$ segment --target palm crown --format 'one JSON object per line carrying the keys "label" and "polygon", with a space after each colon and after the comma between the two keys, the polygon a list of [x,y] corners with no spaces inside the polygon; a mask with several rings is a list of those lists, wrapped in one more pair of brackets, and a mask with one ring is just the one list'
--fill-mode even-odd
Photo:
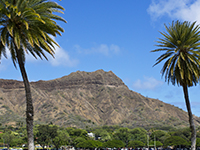
{"label": "palm crown", "polygon": [[54,45],[58,45],[49,35],[56,36],[56,34],[60,34],[63,30],[54,20],[60,20],[66,22],[62,17],[52,14],[52,12],[61,12],[65,9],[54,2],[43,0],[1,0],[0,3],[0,58],[2,54],[6,57],[6,47],[8,48],[11,54],[11,57],[15,66],[17,62],[17,50],[21,55],[24,63],[25,59],[25,52],[30,53],[36,58],[38,57],[42,59],[42,57],[47,58],[44,52],[46,52],[53,56],[54,52]]}
{"label": "palm crown", "polygon": [[150,52],[155,52],[162,51],[166,52],[160,56],[156,61],[157,61],[154,65],[154,66],[158,64],[164,60],[166,60],[161,71],[162,75],[166,74],[165,75],[165,79],[169,84],[170,80],[174,86],[177,82],[177,85],[185,86],[192,86],[197,84],[199,79],[200,73],[200,68],[199,70],[200,63],[199,58],[200,60],[200,36],[199,25],[195,26],[195,22],[191,24],[192,23],[185,21],[186,22],[175,21],[177,22],[172,22],[171,26],[167,27],[165,24],[166,31],[169,33],[161,32],[160,32],[163,36],[163,38],[159,38],[159,41],[157,41],[158,45],[155,45],[159,47],[159,48],[152,51]]}

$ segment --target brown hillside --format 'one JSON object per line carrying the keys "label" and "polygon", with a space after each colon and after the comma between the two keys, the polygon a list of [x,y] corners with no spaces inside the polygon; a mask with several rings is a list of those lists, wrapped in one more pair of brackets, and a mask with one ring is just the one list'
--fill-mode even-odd
{"label": "brown hillside", "polygon": [[[87,126],[104,125],[112,125],[116,124],[126,126],[167,126],[167,125],[179,127],[183,127],[188,125],[188,117],[186,112],[176,107],[158,100],[145,97],[128,89],[121,79],[116,76],[112,71],[106,72],[102,70],[98,70],[94,72],[90,72],[78,71],[69,75],[54,80],[31,82],[32,94],[35,114],[34,118],[37,123],[51,123],[63,126],[75,126],[83,128]],[[25,95],[23,82],[14,80],[6,80],[0,79],[0,120],[2,124],[10,124],[16,122],[20,122],[24,120],[25,112]],[[200,125],[200,118],[195,116],[195,121],[196,125]]]}

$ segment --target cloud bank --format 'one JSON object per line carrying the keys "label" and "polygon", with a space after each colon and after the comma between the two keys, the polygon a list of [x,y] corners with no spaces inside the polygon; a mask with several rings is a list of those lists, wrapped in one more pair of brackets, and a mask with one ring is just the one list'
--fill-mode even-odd
{"label": "cloud bank", "polygon": [[133,88],[136,89],[145,89],[152,90],[156,88],[157,87],[161,86],[163,83],[164,82],[154,79],[156,78],[151,77],[147,77],[145,76],[142,82],[140,79],[136,80],[133,84]]}
{"label": "cloud bank", "polygon": [[[61,47],[59,47],[55,45],[54,44],[55,48],[55,52],[54,57],[56,58],[54,58],[49,54],[44,52],[47,57],[49,61],[52,66],[62,66],[73,67],[75,66],[80,62],[76,59],[72,59],[68,53]],[[42,59],[41,61],[39,57],[37,57],[38,59],[34,59],[36,58],[29,53],[27,54],[26,52],[26,62],[33,63],[40,63],[44,61]],[[12,62],[11,57],[10,51],[7,48],[6,50],[6,54],[8,59],[6,59],[3,55],[0,62],[3,62],[5,65],[6,60]],[[1,70],[7,66],[1,64],[0,69]],[[46,59],[44,58],[43,58],[44,60]]]}
{"label": "cloud bank", "polygon": [[185,21],[197,21],[199,25],[200,21],[200,0],[152,0],[150,5],[148,9],[147,8],[147,12],[151,15],[152,19],[156,20],[157,19],[164,16],[167,16],[173,19],[177,19]]}
{"label": "cloud bank", "polygon": [[55,54],[54,57],[56,58],[52,58],[52,57],[49,59],[50,63],[54,66],[63,66],[72,67],[76,66],[79,62],[78,60],[74,59],[72,59],[66,51],[62,48],[60,48],[56,46]]}
{"label": "cloud bank", "polygon": [[[78,60],[74,59],[71,58],[67,51],[62,48],[63,47],[59,47],[55,45],[54,44],[55,50],[54,58],[55,57],[54,59],[51,55],[50,57],[50,54],[46,53],[45,54],[47,57],[49,61],[52,66],[63,66],[72,67],[76,66],[79,62]],[[31,54],[28,55],[27,53],[26,60],[28,62],[34,62],[39,61],[39,57],[37,61]],[[54,37],[52,37],[54,41],[56,41]]]}
{"label": "cloud bank", "polygon": [[94,47],[88,48],[90,49],[85,49],[80,46],[81,45],[76,45],[74,46],[75,50],[79,53],[88,54],[101,54],[105,56],[110,56],[114,54],[114,55],[119,54],[120,50],[120,47],[116,45],[113,44],[109,45],[104,44],[100,44],[100,45]]}

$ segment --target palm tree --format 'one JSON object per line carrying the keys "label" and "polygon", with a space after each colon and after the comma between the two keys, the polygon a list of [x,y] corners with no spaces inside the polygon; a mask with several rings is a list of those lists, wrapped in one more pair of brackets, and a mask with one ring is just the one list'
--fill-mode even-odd
{"label": "palm tree", "polygon": [[162,75],[165,75],[165,81],[170,82],[174,85],[182,86],[184,94],[185,101],[188,113],[191,132],[191,150],[195,150],[196,144],[196,131],[192,113],[189,99],[188,88],[198,83],[200,74],[200,44],[199,25],[195,25],[196,22],[191,23],[186,21],[184,22],[177,21],[173,21],[171,25],[169,23],[169,27],[165,25],[167,33],[165,32],[159,32],[164,36],[157,41],[159,48],[150,52],[154,52],[165,51],[156,61],[157,61],[154,66],[158,64],[164,60],[166,60],[161,71]]}
{"label": "palm tree", "polygon": [[55,48],[54,45],[59,45],[51,38],[65,31],[53,20],[58,20],[66,22],[63,18],[57,15],[53,14],[55,12],[62,13],[63,7],[54,2],[46,0],[1,0],[0,3],[0,59],[3,54],[6,58],[6,49],[8,49],[11,54],[11,58],[16,68],[16,64],[18,64],[20,69],[24,84],[25,88],[26,98],[26,121],[28,141],[28,150],[34,150],[33,129],[33,116],[34,116],[32,100],[31,91],[29,83],[27,74],[25,68],[25,53],[30,54],[36,58],[43,58],[48,59],[45,55],[47,53],[54,57],[54,52]]}

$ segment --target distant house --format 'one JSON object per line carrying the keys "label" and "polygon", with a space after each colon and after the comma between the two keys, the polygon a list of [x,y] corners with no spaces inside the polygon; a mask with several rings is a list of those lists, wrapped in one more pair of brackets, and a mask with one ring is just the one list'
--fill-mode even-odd
{"label": "distant house", "polygon": [[88,136],[92,138],[95,138],[95,134],[91,132],[87,134],[89,135]]}
{"label": "distant house", "polygon": [[76,149],[72,146],[61,146],[61,149],[64,150],[74,150]]}

